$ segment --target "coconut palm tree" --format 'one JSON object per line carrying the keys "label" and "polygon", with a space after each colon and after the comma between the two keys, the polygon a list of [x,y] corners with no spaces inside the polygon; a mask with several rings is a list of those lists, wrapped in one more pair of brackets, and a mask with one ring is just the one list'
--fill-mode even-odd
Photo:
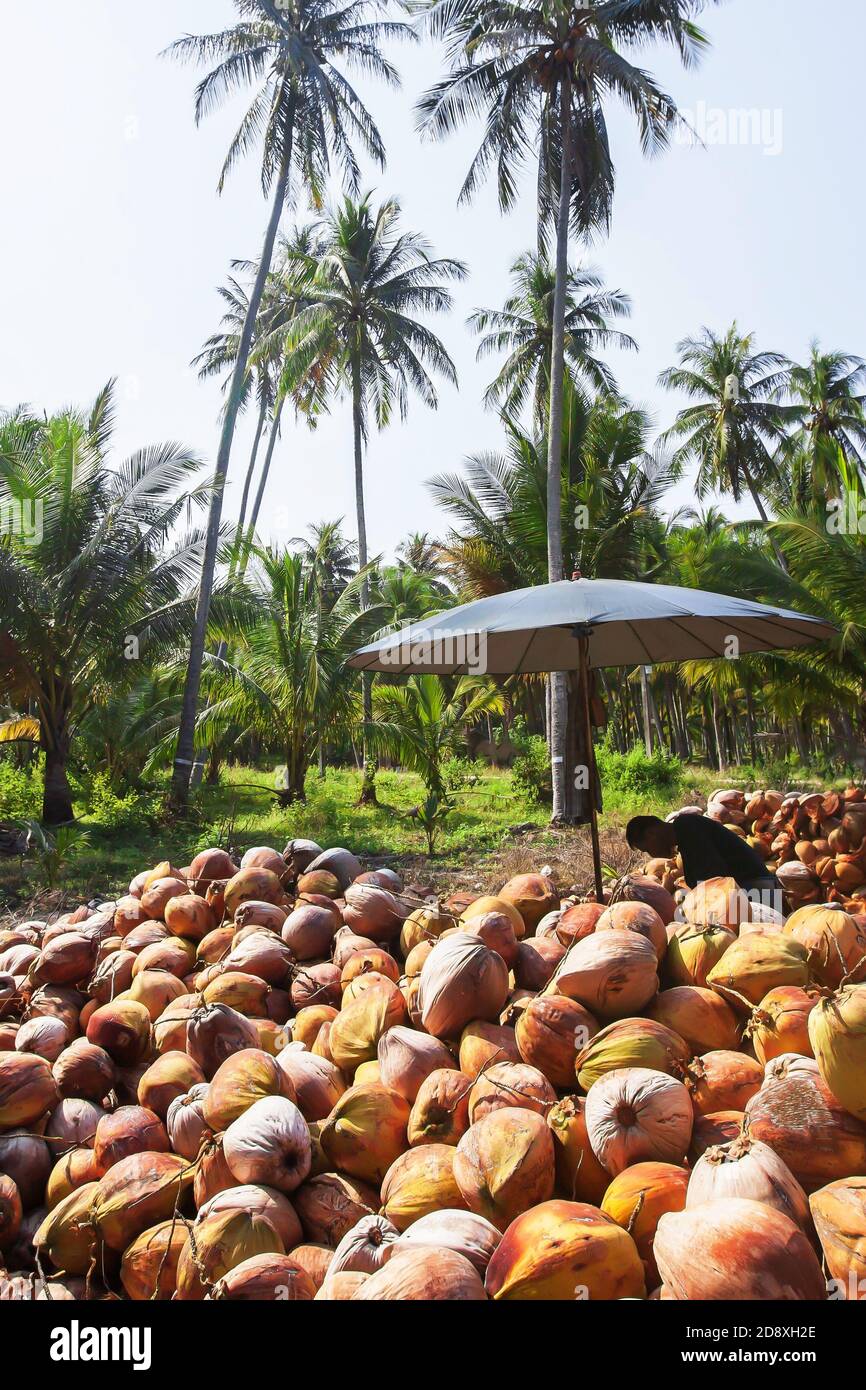
{"label": "coconut palm tree", "polygon": [[840,467],[841,459],[862,475],[866,448],[866,361],[854,355],[838,351],[822,352],[817,341],[812,343],[808,362],[802,365],[791,364],[786,385],[792,406],[793,430],[785,451],[790,460],[793,496],[802,505],[806,505],[809,497],[820,499],[838,498],[845,485],[844,472]]}
{"label": "coconut palm tree", "polygon": [[194,533],[169,542],[193,501],[203,502],[205,490],[188,486],[202,462],[187,448],[172,442],[143,448],[114,468],[108,459],[113,423],[114,383],[109,383],[88,413],[70,409],[42,419],[23,409],[0,420],[0,511],[5,516],[27,516],[33,525],[4,528],[0,541],[0,699],[32,716],[6,727],[0,737],[37,740],[45,758],[42,818],[49,824],[66,823],[74,814],[67,770],[77,729],[92,709],[138,677],[140,658],[157,659],[181,642],[192,614],[191,587],[202,561],[203,539]]}
{"label": "coconut palm tree", "polygon": [[374,703],[375,723],[370,726],[368,735],[380,750],[421,777],[429,796],[444,800],[447,794],[442,775],[442,762],[458,745],[463,731],[488,713],[502,713],[504,697],[489,680],[468,676],[461,677],[453,686],[436,675],[413,675],[399,685],[377,686]]}
{"label": "coconut palm tree", "polygon": [[681,465],[697,464],[696,493],[700,500],[712,493],[729,493],[738,501],[745,486],[763,523],[769,521],[762,494],[779,481],[777,450],[785,441],[785,415],[778,398],[786,383],[788,363],[781,353],[756,351],[753,334],[742,335],[735,323],[723,337],[705,328],[698,337],[683,339],[677,346],[679,364],[660,373],[660,385],[687,395],[693,403],[681,410],[672,426],[662,435],[662,443],[674,446],[674,460]]}
{"label": "coconut palm tree", "polygon": [[[486,401],[517,417],[531,399],[535,417],[543,425],[549,409],[555,284],[555,275],[548,259],[540,253],[527,253],[518,258],[511,268],[512,290],[502,310],[476,309],[468,322],[477,334],[483,335],[477,351],[478,360],[506,352],[506,360],[485,394]],[[615,376],[597,354],[603,348],[637,349],[633,338],[610,327],[610,320],[629,317],[632,301],[619,291],[607,291],[598,272],[589,267],[569,268],[567,273],[564,336],[565,361],[575,380],[600,392],[617,393]]]}
{"label": "coconut palm tree", "polygon": [[[348,196],[322,223],[323,250],[309,293],[310,305],[298,313],[287,340],[287,371],[290,381],[301,384],[314,378],[312,388],[324,398],[346,394],[351,402],[359,565],[364,572],[369,560],[364,492],[364,451],[372,421],[379,430],[388,424],[395,410],[404,419],[412,391],[431,409],[439,404],[433,374],[456,386],[456,371],[444,345],[419,316],[447,311],[452,305],[448,284],[465,277],[464,264],[449,258],[433,258],[427,242],[416,234],[399,230],[400,208],[396,200],[387,200],[375,209],[368,194],[357,201]],[[362,801],[375,801],[375,766],[366,755]],[[369,725],[371,678],[364,676],[366,721]],[[366,577],[361,588],[365,603],[369,595]]]}
{"label": "coconut palm tree", "polygon": [[254,150],[260,151],[262,188],[273,202],[242,329],[227,398],[217,458],[196,616],[192,634],[172,782],[172,800],[177,809],[186,806],[194,740],[196,712],[209,609],[216,565],[223,495],[259,309],[273,257],[280,221],[295,177],[315,201],[320,197],[333,156],[350,188],[358,187],[358,167],[353,145],[356,141],[367,155],[384,167],[384,147],[373,118],[345,75],[354,68],[397,86],[397,74],[378,46],[389,39],[414,37],[407,24],[378,18],[385,0],[283,0],[234,0],[238,22],[220,33],[184,36],[168,50],[179,60],[214,65],[197,87],[195,109],[197,122],[242,90],[254,88],[254,95],[231,142],[219,181],[220,192],[234,167]]}
{"label": "coconut palm tree", "polygon": [[[432,136],[444,136],[481,116],[485,131],[461,190],[460,201],[469,200],[492,167],[496,169],[500,207],[507,212],[515,203],[522,171],[532,159],[536,162],[540,235],[555,228],[548,445],[548,579],[563,579],[560,479],[570,229],[583,233],[609,225],[614,187],[614,169],[606,117],[613,97],[635,118],[645,154],[663,150],[678,119],[676,103],[632,57],[651,42],[671,46],[687,67],[696,61],[707,44],[693,17],[703,8],[702,0],[594,0],[577,8],[566,0],[432,0],[428,19],[434,35],[445,40],[448,74],[422,97],[419,106],[421,129]],[[565,761],[566,684],[561,673],[552,678],[551,749],[554,756],[554,820],[562,819],[565,802]]]}
{"label": "coconut palm tree", "polygon": [[287,769],[284,802],[305,800],[304,782],[318,743],[331,731],[342,731],[357,720],[355,682],[346,660],[383,620],[380,609],[362,605],[363,571],[353,577],[329,608],[323,607],[314,572],[300,553],[257,546],[252,553],[253,568],[247,581],[258,617],[237,632],[234,660],[207,655],[204,683],[208,701],[196,724],[203,742],[227,727],[235,729],[240,740],[255,732],[269,745],[281,749]]}

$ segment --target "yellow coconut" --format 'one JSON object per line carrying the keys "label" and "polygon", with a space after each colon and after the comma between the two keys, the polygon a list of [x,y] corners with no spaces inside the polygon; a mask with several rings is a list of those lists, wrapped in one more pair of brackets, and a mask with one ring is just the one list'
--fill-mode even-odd
{"label": "yellow coconut", "polygon": [[495,1111],[471,1126],[458,1144],[454,1164],[454,1174],[465,1202],[469,1209],[485,1217],[502,1231],[515,1216],[553,1196],[555,1173],[553,1139],[545,1119],[534,1111],[510,1107]]}
{"label": "yellow coconut", "polygon": [[355,1177],[380,1185],[394,1160],[407,1148],[407,1128],[410,1112],[409,1104],[402,1095],[381,1085],[361,1085],[353,1087],[340,1098],[324,1124],[320,1134],[322,1148],[336,1169]]}
{"label": "yellow coconut", "polygon": [[182,1250],[178,1261],[176,1298],[180,1300],[202,1300],[213,1285],[245,1260],[260,1254],[284,1255],[284,1246],[274,1227],[266,1218],[235,1209],[207,1217],[190,1232],[189,1238]]}
{"label": "yellow coconut", "polygon": [[575,1066],[576,1075],[582,1089],[587,1092],[595,1081],[607,1072],[627,1067],[644,1067],[674,1075],[688,1062],[692,1054],[690,1047],[675,1031],[651,1019],[635,1018],[620,1020],[609,1025],[596,1035],[577,1056]]}
{"label": "yellow coconut", "polygon": [[841,1105],[858,1119],[866,1121],[866,985],[848,985],[829,998],[821,998],[809,1016],[808,1027],[810,1042],[824,1082]]}
{"label": "yellow coconut", "polygon": [[99,1183],[91,1182],[67,1194],[47,1215],[35,1233],[33,1243],[42,1258],[47,1256],[55,1268],[71,1275],[85,1275],[90,1268],[97,1244],[97,1233],[90,1219],[90,1211]]}
{"label": "yellow coconut", "polygon": [[866,1279],[866,1177],[851,1177],[834,1182],[814,1193],[809,1200],[809,1205],[828,1271],[836,1283],[836,1295],[848,1300],[862,1300]]}
{"label": "yellow coconut", "polygon": [[666,1212],[684,1210],[689,1179],[689,1169],[673,1164],[654,1162],[642,1162],[629,1167],[612,1180],[602,1202],[600,1209],[631,1235],[636,1244],[646,1270],[648,1287],[656,1287],[659,1281],[658,1273],[653,1254],[653,1243],[659,1220]]}
{"label": "yellow coconut", "polygon": [[488,1266],[485,1283],[489,1296],[496,1300],[610,1301],[625,1298],[643,1298],[646,1294],[644,1268],[638,1249],[631,1235],[606,1214],[586,1204],[556,1200],[544,1202],[516,1218],[507,1229]]}
{"label": "yellow coconut", "polygon": [[548,1122],[554,1142],[556,1181],[556,1192],[572,1201],[585,1202],[599,1206],[610,1182],[610,1175],[595,1157],[589,1140],[585,1116],[585,1098],[571,1096],[564,1099],[548,1113]]}
{"label": "yellow coconut", "polygon": [[181,1253],[188,1241],[186,1223],[167,1220],[144,1231],[127,1248],[121,1261],[120,1278],[127,1297],[134,1301],[167,1300],[172,1298],[176,1286],[177,1268]]}
{"label": "yellow coconut", "polygon": [[328,1037],[329,1050],[336,1065],[348,1075],[353,1075],[360,1063],[376,1060],[379,1039],[391,1028],[405,1021],[405,1002],[397,986],[382,977],[381,983],[345,1005],[332,1023]]}
{"label": "yellow coconut", "polygon": [[282,1096],[292,1101],[296,1100],[296,1090],[289,1076],[278,1064],[274,1057],[260,1049],[251,1048],[240,1050],[227,1058],[216,1071],[203,1101],[203,1113],[205,1121],[214,1132],[222,1132],[257,1101],[266,1096]]}
{"label": "yellow coconut", "polygon": [[738,1012],[750,1012],[752,1006],[758,1005],[770,990],[783,986],[805,987],[809,980],[808,951],[799,942],[779,933],[766,934],[755,932],[739,938],[731,945],[707,976],[707,985],[720,995]]}
{"label": "yellow coconut", "polygon": [[454,1175],[455,1147],[444,1144],[433,1143],[410,1149],[398,1157],[386,1173],[381,1190],[382,1213],[400,1231],[404,1231],[419,1219],[435,1211],[465,1208],[466,1204]]}

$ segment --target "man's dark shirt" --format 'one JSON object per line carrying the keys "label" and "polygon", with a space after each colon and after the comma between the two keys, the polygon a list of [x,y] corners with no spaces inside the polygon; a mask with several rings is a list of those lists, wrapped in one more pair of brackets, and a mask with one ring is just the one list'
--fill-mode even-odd
{"label": "man's dark shirt", "polygon": [[757,881],[766,881],[770,876],[763,860],[744,840],[723,825],[702,815],[688,813],[677,816],[673,822],[679,851],[683,860],[685,882],[692,888],[702,881],[717,877],[733,877],[740,887],[747,888]]}

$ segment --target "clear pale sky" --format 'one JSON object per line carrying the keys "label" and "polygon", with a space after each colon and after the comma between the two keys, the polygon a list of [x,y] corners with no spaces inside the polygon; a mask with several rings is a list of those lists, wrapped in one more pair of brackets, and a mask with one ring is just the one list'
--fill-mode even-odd
{"label": "clear pale sky", "polygon": [[[157,56],[181,33],[213,31],[232,21],[230,0],[44,0],[22,4],[6,0],[0,11],[0,118],[2,122],[4,206],[0,232],[0,408],[26,401],[41,409],[89,401],[110,375],[119,378],[118,451],[171,437],[214,459],[220,390],[200,383],[188,364],[221,315],[215,290],[233,257],[257,257],[267,214],[253,163],[232,177],[222,197],[216,195],[217,174],[241,107],[218,113],[196,130],[191,114],[195,72]],[[625,117],[612,115],[619,182],[612,235],[588,254],[610,283],[632,295],[639,354],[612,358],[624,389],[665,426],[677,403],[655,386],[658,372],[673,361],[675,342],[706,324],[722,330],[735,318],[768,346],[802,358],[811,338],[865,355],[861,97],[866,14],[844,0],[731,0],[703,17],[714,47],[698,71],[686,74],[663,52],[641,58],[705,129],[706,148],[675,147],[659,159],[644,162]],[[370,441],[366,477],[371,550],[388,553],[408,531],[445,529],[423,483],[439,470],[458,468],[465,454],[499,444],[498,422],[480,405],[491,364],[475,364],[475,343],[463,324],[472,308],[502,303],[511,261],[534,241],[534,205],[530,184],[517,212],[501,219],[492,186],[468,210],[456,208],[456,197],[477,134],[468,130],[440,146],[421,144],[413,129],[412,102],[439,73],[438,53],[427,45],[397,52],[404,88],[394,95],[358,78],[389,147],[389,168],[368,181],[379,193],[400,196],[407,226],[425,232],[438,252],[463,258],[472,272],[439,330],[459,367],[460,390],[443,388],[437,414],[413,403],[409,419]],[[347,407],[339,404],[314,434],[288,420],[278,449],[262,519],[264,535],[283,542],[317,521],[343,516],[354,533],[350,424]],[[729,111],[758,108],[764,112],[764,138],[744,144],[718,143],[720,107],[730,134]],[[253,425],[247,419],[237,435],[226,511],[235,509]],[[670,497],[671,506],[691,500],[685,482]]]}

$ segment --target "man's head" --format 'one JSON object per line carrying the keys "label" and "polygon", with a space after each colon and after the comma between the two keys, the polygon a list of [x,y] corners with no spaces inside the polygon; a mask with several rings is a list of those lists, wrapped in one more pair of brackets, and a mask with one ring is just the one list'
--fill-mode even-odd
{"label": "man's head", "polygon": [[653,816],[638,816],[629,821],[626,828],[626,839],[631,848],[645,852],[652,858],[671,858],[677,850],[677,839],[674,825]]}

